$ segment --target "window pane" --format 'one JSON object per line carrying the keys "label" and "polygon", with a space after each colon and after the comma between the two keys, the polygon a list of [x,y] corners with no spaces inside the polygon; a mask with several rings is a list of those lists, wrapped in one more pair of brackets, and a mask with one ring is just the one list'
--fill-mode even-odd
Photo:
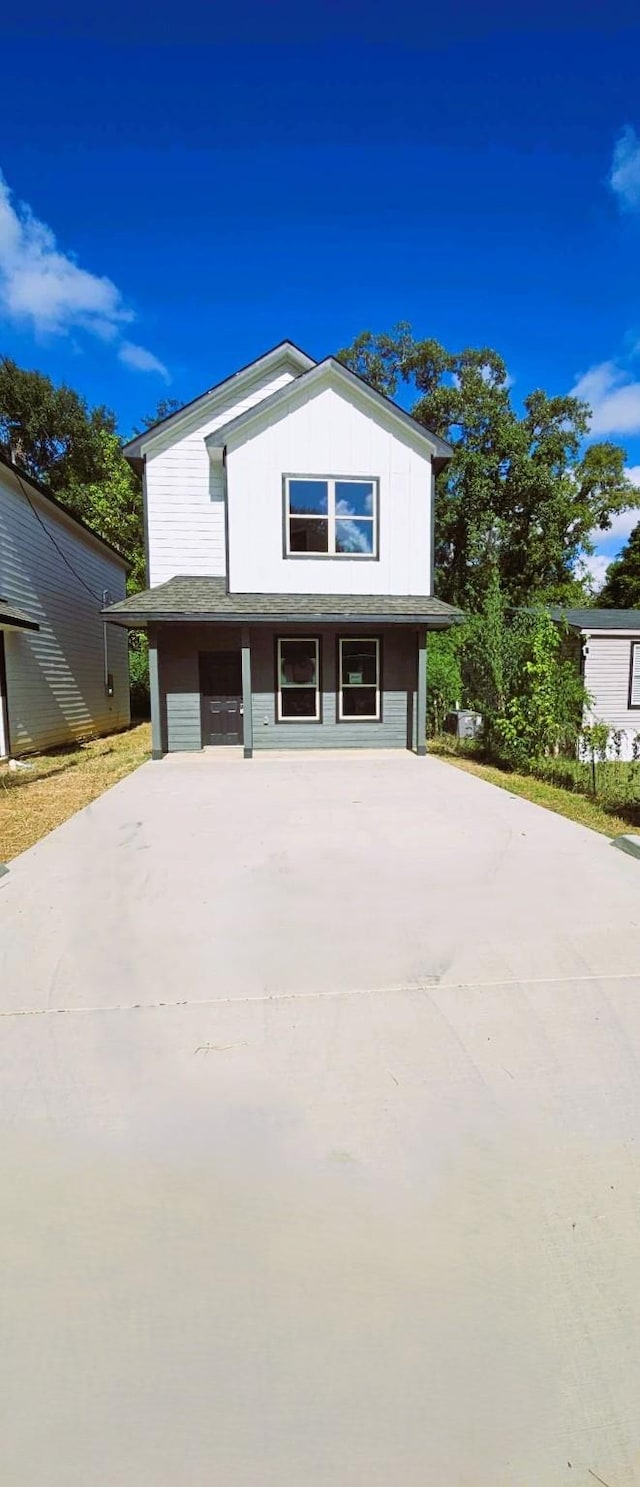
{"label": "window pane", "polygon": [[342,683],[343,687],[363,685],[375,686],[377,682],[377,644],[375,640],[349,640],[342,642],[341,657]]}
{"label": "window pane", "polygon": [[632,646],[632,662],[633,668],[632,672],[631,695],[631,702],[634,707],[640,705],[640,644],[634,643]]}
{"label": "window pane", "polygon": [[374,487],[373,482],[358,482],[336,481],[336,516],[357,517],[374,516]]}
{"label": "window pane", "polygon": [[377,717],[377,696],[375,687],[357,687],[353,688],[345,687],[342,693],[342,714],[343,718]]}
{"label": "window pane", "polygon": [[281,640],[280,645],[280,685],[287,688],[291,687],[316,686],[317,678],[316,674],[317,658],[316,642],[312,638],[296,640]]}
{"label": "window pane", "polygon": [[328,486],[326,481],[306,480],[295,479],[288,482],[290,514],[309,514],[328,515]]}
{"label": "window pane", "polygon": [[321,519],[293,517],[290,521],[290,551],[294,553],[301,552],[311,552],[328,553],[328,521]]}
{"label": "window pane", "polygon": [[336,549],[337,553],[362,554],[368,555],[373,554],[374,532],[373,520],[364,519],[354,520],[336,519]]}
{"label": "window pane", "polygon": [[316,699],[317,695],[315,688],[301,688],[296,687],[283,689],[281,693],[281,717],[286,718],[315,718],[317,712]]}

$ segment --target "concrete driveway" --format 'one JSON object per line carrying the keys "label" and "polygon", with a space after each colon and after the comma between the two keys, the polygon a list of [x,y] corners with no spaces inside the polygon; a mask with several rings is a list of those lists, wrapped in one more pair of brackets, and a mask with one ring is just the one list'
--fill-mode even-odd
{"label": "concrete driveway", "polygon": [[2,1120],[0,1479],[14,1487],[498,1487],[637,1485],[640,1470],[640,865],[592,834],[439,762],[400,754],[180,759],[145,766],[18,860],[0,883],[0,1109]]}

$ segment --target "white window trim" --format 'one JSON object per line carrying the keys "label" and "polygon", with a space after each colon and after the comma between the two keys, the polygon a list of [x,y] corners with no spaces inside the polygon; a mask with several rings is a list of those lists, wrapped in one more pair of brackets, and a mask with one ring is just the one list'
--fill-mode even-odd
{"label": "white window trim", "polygon": [[[311,559],[328,560],[379,561],[379,481],[377,477],[340,475],[336,476],[291,474],[284,477],[285,501],[285,554],[287,558],[307,560]],[[297,552],[291,550],[291,520],[304,519],[300,514],[290,513],[290,483],[305,480],[326,483],[328,490],[328,515],[309,513],[309,518],[328,522],[328,552]],[[336,521],[348,519],[335,516],[336,485],[344,482],[354,484],[371,485],[373,493],[373,508],[371,516],[352,517],[354,521],[371,521],[373,542],[371,553],[336,552]]]}
{"label": "white window trim", "polygon": [[[338,660],[338,718],[340,722],[356,723],[381,720],[380,638],[376,636],[351,636],[339,637]],[[345,715],[343,705],[343,644],[361,641],[373,642],[376,647],[376,710],[374,714]],[[348,689],[353,690],[361,688],[371,689],[371,683],[357,683]]]}
{"label": "white window trim", "polygon": [[631,647],[631,669],[630,680],[629,703],[630,708],[636,709],[640,709],[640,642],[632,642]]}
{"label": "white window trim", "polygon": [[[293,635],[277,637],[276,661],[277,667],[277,719],[278,723],[304,725],[310,723],[317,723],[321,721],[320,652],[320,644],[319,637]],[[315,681],[316,706],[314,714],[302,717],[288,717],[282,715],[282,686],[281,682],[282,662],[281,644],[295,641],[312,642],[315,648]],[[284,691],[299,690],[298,686],[285,686]]]}

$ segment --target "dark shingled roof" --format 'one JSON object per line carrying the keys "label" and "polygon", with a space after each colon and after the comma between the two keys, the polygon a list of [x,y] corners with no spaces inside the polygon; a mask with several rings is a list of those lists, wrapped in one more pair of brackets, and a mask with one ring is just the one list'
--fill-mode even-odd
{"label": "dark shingled roof", "polygon": [[38,631],[40,627],[38,623],[30,618],[26,613],[9,602],[6,598],[0,597],[0,627],[23,629]]}
{"label": "dark shingled roof", "polygon": [[583,631],[625,631],[640,630],[640,610],[620,609],[574,608],[564,608],[560,606],[553,606],[550,611],[554,620],[565,619],[570,627]]}
{"label": "dark shingled roof", "polygon": [[220,577],[180,577],[113,604],[102,611],[109,619],[134,626],[150,621],[217,621],[232,620],[256,623],[268,623],[272,621],[315,622],[367,621],[381,623],[423,624],[432,628],[443,628],[462,620],[462,612],[431,596],[395,595],[330,595],[264,593],[260,594],[228,593],[225,579]]}

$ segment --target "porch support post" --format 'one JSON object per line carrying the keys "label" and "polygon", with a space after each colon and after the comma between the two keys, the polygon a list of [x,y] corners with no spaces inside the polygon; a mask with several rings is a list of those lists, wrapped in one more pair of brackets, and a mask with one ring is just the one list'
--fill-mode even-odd
{"label": "porch support post", "polygon": [[163,758],[161,709],[157,641],[157,633],[155,627],[149,626],[148,642],[149,681],[152,742],[152,759],[157,760]]}
{"label": "porch support post", "polygon": [[244,759],[252,759],[253,751],[253,728],[252,705],[251,669],[250,628],[243,625],[241,633],[242,679],[243,713],[243,733]]}
{"label": "porch support post", "polygon": [[427,639],[425,630],[419,630],[417,638],[418,645],[417,656],[417,755],[426,755],[427,673],[427,658],[426,643]]}

